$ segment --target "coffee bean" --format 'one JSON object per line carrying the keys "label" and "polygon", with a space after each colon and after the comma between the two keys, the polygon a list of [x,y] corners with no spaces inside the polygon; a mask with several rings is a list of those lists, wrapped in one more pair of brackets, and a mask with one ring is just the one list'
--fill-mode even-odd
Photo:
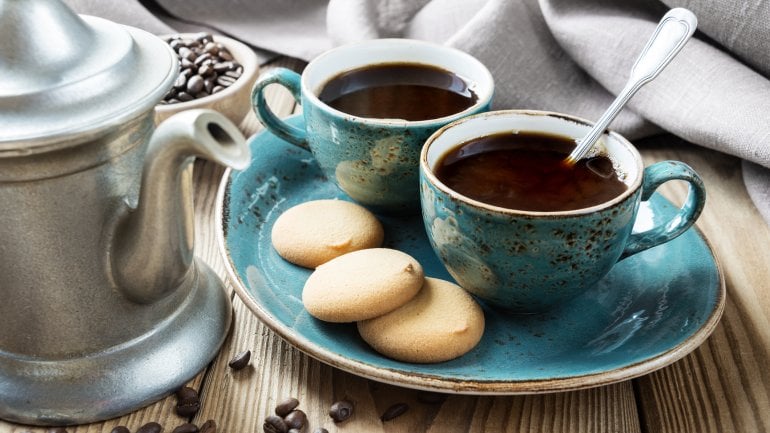
{"label": "coffee bean", "polygon": [[217,76],[216,83],[225,87],[229,87],[231,85],[235,82],[235,79],[231,77],[224,75],[222,75],[218,77]]}
{"label": "coffee bean", "polygon": [[388,408],[380,417],[381,421],[384,422],[391,420],[400,416],[407,412],[409,408],[408,404],[402,403],[396,403]]}
{"label": "coffee bean", "polygon": [[313,431],[313,433],[329,433],[329,431],[327,429],[320,427]]}
{"label": "coffee bean", "polygon": [[187,76],[182,74],[180,74],[177,78],[173,86],[176,89],[182,89],[186,87],[187,81]]}
{"label": "coffee bean", "polygon": [[346,420],[352,416],[353,412],[353,406],[351,402],[344,400],[333,403],[329,411],[329,415],[335,423],[341,422]]}
{"label": "coffee bean", "polygon": [[196,58],[193,63],[196,65],[199,65],[203,64],[206,60],[212,59],[212,58],[211,54],[207,53],[203,53]]}
{"label": "coffee bean", "polygon": [[291,428],[286,432],[289,433],[302,433],[302,429],[292,428]]}
{"label": "coffee bean", "polygon": [[203,78],[199,75],[192,75],[187,82],[186,89],[189,94],[194,95],[202,90],[204,85]]}
{"label": "coffee bean", "polygon": [[299,405],[299,401],[296,398],[290,397],[278,403],[275,408],[275,414],[281,417],[285,417],[286,416]]}
{"label": "coffee bean", "polygon": [[194,99],[194,96],[186,92],[179,92],[177,95],[177,99],[183,102],[185,102],[190,101]]}
{"label": "coffee bean", "polygon": [[228,364],[230,368],[236,371],[240,370],[244,368],[248,365],[250,360],[251,354],[250,350],[246,350],[237,354]]}
{"label": "coffee bean", "polygon": [[284,421],[289,428],[299,429],[301,430],[307,423],[307,416],[302,410],[296,409],[290,412],[289,414],[284,417]]}
{"label": "coffee bean", "polygon": [[417,400],[422,403],[431,404],[436,404],[444,402],[448,396],[446,394],[434,392],[424,391],[420,391],[417,396]]}
{"label": "coffee bean", "polygon": [[187,82],[187,93],[193,95],[203,90],[203,78],[200,77],[200,75],[193,75]]}
{"label": "coffee bean", "polygon": [[212,64],[204,64],[206,65],[201,65],[198,69],[198,74],[202,77],[207,77],[212,75],[216,73],[211,65]]}
{"label": "coffee bean", "polygon": [[220,63],[217,63],[212,66],[215,72],[218,73],[223,73],[231,70],[234,69],[233,66],[232,62],[224,62]]}
{"label": "coffee bean", "polygon": [[199,433],[217,433],[217,426],[215,421],[211,419],[209,419],[202,425],[201,426],[199,430]]}
{"label": "coffee bean", "polygon": [[137,433],[160,433],[162,430],[162,426],[156,422],[150,422],[140,427],[136,432]]}
{"label": "coffee bean", "polygon": [[197,391],[189,387],[184,387],[177,392],[177,403],[176,410],[177,414],[183,417],[192,417],[200,408],[200,400]]}
{"label": "coffee bean", "polygon": [[204,47],[203,51],[209,54],[214,55],[219,51],[219,48],[216,43],[212,42],[207,42]]}
{"label": "coffee bean", "polygon": [[195,66],[194,63],[186,58],[181,58],[180,61],[180,66],[182,70],[181,73],[188,75],[190,75],[191,69],[191,68]]}
{"label": "coffee bean", "polygon": [[196,400],[199,398],[198,392],[194,389],[190,387],[185,386],[176,391],[176,396],[177,400],[181,402],[181,401]]}
{"label": "coffee bean", "polygon": [[[231,85],[243,74],[243,68],[238,62],[234,60],[232,54],[220,43],[214,42],[212,34],[203,32],[195,35],[191,38],[178,35],[167,38],[166,42],[175,50],[180,63],[180,77],[174,82],[174,87],[180,94],[170,92],[162,99],[167,103],[173,103],[184,102],[205,97],[218,92]],[[205,89],[205,93],[201,91]]]}
{"label": "coffee bean", "polygon": [[200,408],[200,404],[197,402],[192,402],[190,403],[180,404],[176,406],[176,412],[179,416],[187,418],[194,416]]}
{"label": "coffee bean", "polygon": [[197,58],[197,57],[196,53],[191,50],[188,49],[188,50],[183,57],[180,55],[181,58],[185,59],[190,62],[194,63]]}
{"label": "coffee bean", "polygon": [[180,425],[173,430],[172,433],[198,433],[199,431],[198,427],[195,424],[191,423],[186,423],[181,425]]}
{"label": "coffee bean", "polygon": [[110,433],[130,433],[130,430],[125,426],[124,426],[120,425],[122,426],[117,426],[112,429]]}
{"label": "coffee bean", "polygon": [[283,418],[275,415],[269,415],[265,420],[263,426],[264,433],[287,433],[289,428]]}
{"label": "coffee bean", "polygon": [[235,71],[228,71],[224,73],[225,76],[230,77],[236,79],[240,77],[241,75],[241,74]]}
{"label": "coffee bean", "polygon": [[215,87],[214,80],[210,78],[206,78],[204,81],[204,88],[209,94],[213,93],[213,88]]}

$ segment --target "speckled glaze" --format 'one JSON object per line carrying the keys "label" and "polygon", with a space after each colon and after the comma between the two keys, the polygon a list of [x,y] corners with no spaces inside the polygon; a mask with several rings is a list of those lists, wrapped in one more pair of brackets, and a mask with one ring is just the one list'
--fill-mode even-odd
{"label": "speckled glaze", "polygon": [[[619,260],[673,239],[689,228],[699,216],[705,201],[705,191],[702,181],[690,167],[675,161],[664,161],[643,169],[640,155],[628,141],[614,133],[603,136],[603,152],[610,157],[629,189],[609,202],[589,208],[563,212],[525,212],[493,206],[462,196],[438,181],[432,170],[441,155],[471,138],[509,131],[546,131],[579,138],[591,127],[587,121],[554,113],[510,110],[486,113],[461,120],[441,129],[428,140],[421,155],[421,201],[424,224],[432,246],[453,277],[467,290],[490,303],[509,311],[523,313],[540,312],[573,298],[600,280]],[[682,209],[663,224],[632,234],[640,202],[649,198],[660,184],[676,178],[690,183],[691,191]]]}
{"label": "speckled glaze", "polygon": [[[252,100],[257,116],[267,128],[283,139],[303,147],[309,147],[327,176],[331,179],[350,197],[374,210],[395,213],[419,213],[418,186],[418,161],[421,148],[426,139],[441,126],[465,116],[489,110],[494,86],[491,75],[477,59],[457,50],[425,42],[405,39],[378,39],[344,46],[327,52],[310,62],[301,76],[290,70],[279,68],[268,72],[257,81],[252,92]],[[367,65],[392,62],[409,62],[433,65],[454,72],[465,79],[479,98],[476,104],[457,114],[433,120],[411,122],[399,119],[372,119],[353,116],[336,110],[321,102],[317,96],[327,81],[342,72]],[[301,129],[288,125],[274,115],[266,104],[263,93],[265,86],[277,83],[289,89],[303,108],[305,128]]]}
{"label": "speckled glaze", "polygon": [[[359,336],[354,324],[325,323],[311,317],[302,306],[301,291],[310,271],[282,260],[271,246],[271,229],[281,212],[308,200],[333,198],[351,200],[325,176],[310,153],[280,139],[269,132],[261,132],[250,141],[253,159],[249,168],[241,172],[227,172],[217,198],[218,238],[228,272],[237,294],[257,317],[289,343],[326,364],[375,380],[418,389],[473,394],[520,394],[571,390],[613,383],[645,374],[676,361],[700,345],[715,328],[724,308],[725,294],[723,275],[708,244],[699,231],[690,229],[677,239],[620,261],[603,279],[570,301],[543,314],[511,315],[482,303],[486,321],[484,336],[476,348],[460,358],[437,364],[410,364],[389,359],[372,350]],[[385,228],[385,245],[409,253],[421,263],[427,276],[452,280],[429,244],[420,216],[379,216]],[[638,210],[637,228],[658,225],[679,211],[657,193]],[[301,115],[286,120],[291,125],[302,127]]]}

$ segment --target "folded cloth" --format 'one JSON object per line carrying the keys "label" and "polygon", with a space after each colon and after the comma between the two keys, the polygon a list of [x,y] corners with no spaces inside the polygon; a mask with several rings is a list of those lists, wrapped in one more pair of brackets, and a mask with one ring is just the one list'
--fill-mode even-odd
{"label": "folded cloth", "polygon": [[[488,66],[496,81],[494,108],[526,108],[558,111],[596,120],[624,85],[633,63],[666,9],[683,4],[673,0],[442,0],[262,0],[258,2],[222,0],[215,3],[199,0],[65,0],[81,12],[99,7],[98,15],[141,27],[162,25],[203,24],[267,50],[308,60],[330,47],[357,40],[385,37],[402,37],[428,40],[454,46],[475,56]],[[685,4],[699,18],[699,31],[657,79],[641,89],[610,127],[634,140],[663,130],[694,143],[745,159],[743,179],[759,211],[770,224],[770,128],[770,35],[770,3],[759,0],[688,0]],[[141,5],[153,5],[149,12]]]}

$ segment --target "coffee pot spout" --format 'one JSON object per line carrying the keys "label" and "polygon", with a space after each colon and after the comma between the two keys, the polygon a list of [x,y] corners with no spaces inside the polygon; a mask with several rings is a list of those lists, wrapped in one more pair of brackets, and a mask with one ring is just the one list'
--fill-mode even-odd
{"label": "coffee pot spout", "polygon": [[112,244],[111,267],[116,286],[129,298],[136,302],[149,303],[161,298],[180,285],[188,276],[193,259],[194,233],[192,191],[192,163],[197,156],[237,169],[245,169],[250,163],[250,152],[243,136],[236,126],[222,115],[212,110],[189,110],[175,115],[160,124],[151,137],[143,169],[140,194],[137,207],[129,210],[117,226]]}

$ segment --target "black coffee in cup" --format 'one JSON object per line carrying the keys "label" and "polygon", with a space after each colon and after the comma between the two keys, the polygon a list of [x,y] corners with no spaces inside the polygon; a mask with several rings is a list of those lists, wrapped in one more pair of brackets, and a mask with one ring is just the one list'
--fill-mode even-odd
{"label": "black coffee in cup", "polygon": [[338,110],[359,117],[385,119],[401,119],[412,121],[435,119],[459,113],[474,105],[479,98],[461,77],[449,71],[433,66],[414,63],[383,63],[343,72],[330,79],[323,87],[319,97],[321,101]]}
{"label": "black coffee in cup", "polygon": [[574,140],[568,137],[538,133],[520,132],[489,135],[460,144],[442,156],[435,168],[435,174],[440,181],[453,190],[469,198],[489,204],[514,210],[551,212],[581,209],[604,203],[620,195],[627,187],[614,168],[611,160],[605,156],[596,156],[582,159],[572,166],[565,164],[564,160],[575,145]]}

